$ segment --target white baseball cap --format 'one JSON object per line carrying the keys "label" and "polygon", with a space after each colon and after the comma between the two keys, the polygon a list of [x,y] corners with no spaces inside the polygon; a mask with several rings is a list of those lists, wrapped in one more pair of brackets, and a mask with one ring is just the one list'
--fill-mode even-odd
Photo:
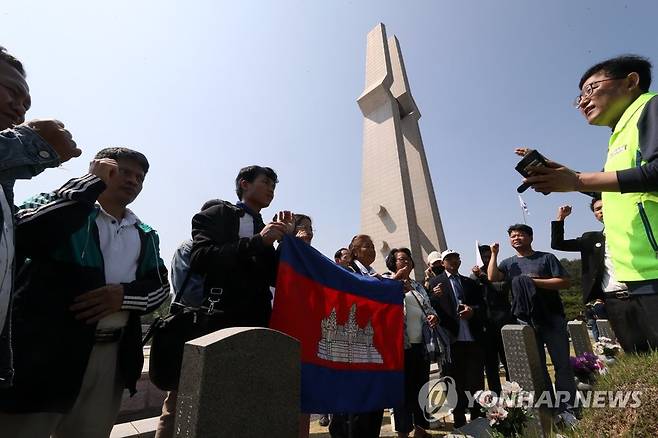
{"label": "white baseball cap", "polygon": [[451,249],[447,249],[441,253],[441,258],[442,260],[446,258],[448,256],[452,254],[460,255],[459,254],[457,251]]}
{"label": "white baseball cap", "polygon": [[442,259],[441,254],[437,251],[433,251],[429,253],[427,257],[427,261],[428,265],[432,265],[437,261],[441,261]]}

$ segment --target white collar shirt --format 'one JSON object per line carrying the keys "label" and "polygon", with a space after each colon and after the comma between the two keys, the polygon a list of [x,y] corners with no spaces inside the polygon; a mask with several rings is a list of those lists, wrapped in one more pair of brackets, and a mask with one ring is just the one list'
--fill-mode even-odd
{"label": "white collar shirt", "polygon": [[[99,230],[100,250],[103,256],[105,279],[106,284],[114,284],[129,283],[135,280],[141,248],[139,233],[135,225],[139,223],[138,217],[130,210],[126,209],[123,219],[118,220],[101,208],[95,222]],[[98,323],[97,329],[114,329],[123,327],[128,323],[129,311],[120,311],[102,318]]]}
{"label": "white collar shirt", "polygon": [[363,275],[375,275],[377,274],[375,270],[371,267],[367,267],[357,260],[354,260],[354,263],[359,269]]}
{"label": "white collar shirt", "polygon": [[239,230],[238,234],[240,238],[249,238],[254,236],[254,218],[245,210],[244,215],[240,219]]}

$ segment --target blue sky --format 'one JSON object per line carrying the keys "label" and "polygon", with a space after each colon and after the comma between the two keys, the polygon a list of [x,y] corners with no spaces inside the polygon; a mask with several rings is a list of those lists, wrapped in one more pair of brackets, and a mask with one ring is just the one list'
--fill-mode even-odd
{"label": "blue sky", "polygon": [[[359,231],[362,119],[356,101],[364,86],[365,34],[380,21],[400,40],[412,91],[422,115],[420,125],[449,247],[461,251],[466,265],[474,263],[474,240],[503,242],[503,256],[513,253],[506,242],[506,226],[523,220],[515,189],[519,183],[513,147],[523,145],[534,147],[553,159],[581,171],[602,168],[609,129],[589,126],[571,106],[582,71],[604,58],[627,52],[642,54],[658,64],[655,24],[658,3],[651,1],[406,1],[126,1],[101,2],[28,0],[3,4],[0,42],[25,63],[34,104],[28,118],[57,117],[67,125],[84,151],[82,157],[16,186],[16,200],[54,188],[70,178],[85,173],[89,161],[101,147],[123,145],[143,151],[152,163],[143,191],[131,209],[160,232],[164,259],[169,260],[177,244],[189,237],[191,216],[209,198],[235,199],[233,181],[239,168],[249,164],[270,165],[281,177],[273,205],[263,213],[266,218],[283,208],[312,215],[316,232],[314,246],[329,256]],[[544,195],[527,192],[528,223],[535,228],[535,248],[549,249],[550,223],[559,204],[571,203],[575,210],[567,225],[568,236],[598,228],[582,195]],[[578,254],[559,253],[572,259]]]}

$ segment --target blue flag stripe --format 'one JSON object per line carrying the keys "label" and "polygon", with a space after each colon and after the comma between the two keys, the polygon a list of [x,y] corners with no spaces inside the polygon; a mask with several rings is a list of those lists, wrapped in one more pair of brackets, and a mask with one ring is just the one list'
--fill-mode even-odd
{"label": "blue flag stripe", "polygon": [[326,287],[374,300],[383,303],[401,305],[403,300],[403,291],[401,282],[387,279],[370,278],[348,271],[335,263],[310,246],[298,239],[290,236],[285,236],[282,244],[280,260],[288,264],[299,274],[312,279]]}
{"label": "blue flag stripe", "polygon": [[337,370],[302,362],[302,413],[356,413],[401,406],[404,401],[403,389],[404,385],[404,371],[367,371]]}

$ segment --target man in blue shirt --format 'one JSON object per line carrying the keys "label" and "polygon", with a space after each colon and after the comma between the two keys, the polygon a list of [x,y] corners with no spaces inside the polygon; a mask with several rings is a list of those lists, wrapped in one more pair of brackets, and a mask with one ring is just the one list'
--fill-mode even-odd
{"label": "man in blue shirt", "polygon": [[[569,288],[571,283],[567,271],[553,254],[537,251],[532,248],[533,232],[532,228],[523,224],[516,224],[509,227],[508,232],[511,245],[517,254],[504,260],[498,265],[497,258],[500,244],[496,243],[491,246],[492,255],[488,267],[488,276],[490,281],[507,281],[512,283],[512,313],[521,323],[534,327],[547,388],[552,392],[552,384],[546,365],[545,345],[548,350],[555,369],[555,387],[559,394],[569,394],[566,401],[558,397],[558,422],[563,422],[568,426],[575,424],[576,420],[572,413],[575,402],[576,390],[573,371],[569,361],[570,352],[566,318],[558,290]],[[535,393],[536,400],[541,396]],[[524,276],[527,281],[521,282]]]}

